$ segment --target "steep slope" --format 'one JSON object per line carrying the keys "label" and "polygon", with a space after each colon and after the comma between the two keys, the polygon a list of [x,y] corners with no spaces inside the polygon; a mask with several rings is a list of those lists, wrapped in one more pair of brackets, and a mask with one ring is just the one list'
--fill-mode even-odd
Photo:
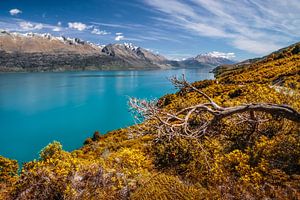
{"label": "steep slope", "polygon": [[125,70],[130,69],[154,69],[167,68],[171,67],[167,63],[165,58],[139,47],[135,47],[131,44],[98,45],[88,42],[83,41],[77,38],[55,37],[49,34],[43,34],[29,33],[25,34],[15,33],[11,33],[4,31],[0,31],[0,72],[11,71],[53,71],[76,70],[108,70],[121,69]]}
{"label": "steep slope", "polygon": [[300,42],[281,49],[261,58],[257,58],[246,60],[242,62],[231,65],[223,65],[216,68],[213,71],[217,77],[227,77],[227,81],[232,81],[236,80],[237,81],[241,79],[241,77],[236,77],[235,74],[239,74],[244,72],[249,74],[249,78],[255,79],[255,76],[250,76],[251,73],[255,73],[259,70],[263,70],[264,69],[263,73],[265,74],[266,78],[271,78],[272,75],[275,82],[276,80],[276,71],[281,70],[286,70],[286,67],[290,67],[296,69],[300,67]]}

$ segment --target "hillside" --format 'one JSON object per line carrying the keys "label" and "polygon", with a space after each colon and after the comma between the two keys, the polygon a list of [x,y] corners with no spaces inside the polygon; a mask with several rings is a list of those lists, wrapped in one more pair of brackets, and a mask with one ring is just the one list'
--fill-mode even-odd
{"label": "hillside", "polygon": [[[165,95],[156,102],[149,102],[132,99],[131,104],[138,117],[142,115],[146,119],[142,124],[110,132],[104,135],[97,132],[85,141],[83,147],[72,152],[65,152],[59,142],[52,142],[40,152],[40,159],[25,164],[19,176],[17,172],[17,162],[0,157],[0,199],[187,199],[300,199],[300,100],[299,86],[300,80],[299,53],[294,53],[293,47],[257,61],[245,64],[246,67],[229,70],[218,75],[217,79],[196,82],[191,85],[183,80],[173,79],[173,84],[179,88],[178,93]],[[227,115],[231,109],[244,109],[241,113],[235,112],[231,115]]]}
{"label": "hillside", "polygon": [[225,65],[217,67],[214,71],[215,75],[223,82],[228,83],[232,83],[236,84],[245,83],[255,82],[262,83],[271,82],[275,85],[283,86],[287,86],[299,89],[300,85],[299,81],[294,81],[299,79],[300,57],[300,42],[292,45],[274,52],[268,55],[261,58],[257,58],[244,61],[243,62],[231,65]]}

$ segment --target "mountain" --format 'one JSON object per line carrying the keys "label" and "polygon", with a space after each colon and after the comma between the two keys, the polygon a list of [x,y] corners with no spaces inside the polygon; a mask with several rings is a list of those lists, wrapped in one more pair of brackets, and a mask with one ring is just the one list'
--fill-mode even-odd
{"label": "mountain", "polygon": [[170,64],[168,64],[167,59],[162,56],[153,53],[140,47],[137,47],[131,44],[118,44],[100,45],[87,42],[77,38],[55,37],[49,34],[25,33],[27,34],[16,33],[12,33],[5,31],[0,31],[0,71],[4,72],[9,71],[53,71],[76,70],[114,70],[121,69],[125,70],[130,69],[152,69],[171,68]]}
{"label": "mountain", "polygon": [[201,67],[206,67],[210,68],[215,67],[221,65],[227,64],[231,64],[235,63],[234,61],[222,56],[217,56],[211,53],[205,53],[207,54],[202,54],[198,55],[195,57],[189,58],[185,60],[179,62],[179,66],[182,67],[190,68]]}
{"label": "mountain", "polygon": [[257,70],[260,68],[264,68],[270,72],[270,73],[275,71],[270,69],[275,67],[273,66],[298,65],[299,68],[300,66],[299,67],[300,60],[300,42],[299,42],[289,46],[273,52],[270,54],[266,56],[258,58],[249,59],[238,63],[221,65],[214,69],[213,72],[217,77],[223,76],[227,76],[230,74],[236,74],[242,72],[248,71],[249,73],[253,70]]}
{"label": "mountain", "polygon": [[101,52],[107,55],[123,61],[125,66],[129,66],[127,64],[133,65],[134,66],[154,68],[158,66],[160,68],[166,68],[171,66],[167,65],[168,60],[164,57],[160,55],[156,54],[154,54],[151,52],[143,48],[134,45],[130,43],[125,43],[123,44],[110,44],[104,47]]}
{"label": "mountain", "polygon": [[177,61],[169,60],[164,57],[144,48],[136,46],[130,43],[118,44],[111,44],[105,45],[95,44],[76,38],[56,37],[49,34],[27,33],[23,34],[19,33],[13,33],[5,31],[0,31],[0,72],[42,71],[55,71],[78,70],[125,70],[148,69],[188,68],[212,68],[221,65],[235,63],[233,61],[221,56],[217,56],[212,53],[201,54],[193,58],[189,58],[183,61]]}
{"label": "mountain", "polygon": [[0,49],[9,53],[17,52],[22,53],[54,53],[69,52],[85,54],[86,53],[99,53],[102,47],[93,44],[88,42],[83,41],[77,38],[71,39],[73,38],[67,38],[63,36],[59,37],[55,37],[49,34],[25,33],[26,34],[14,33],[10,33],[3,30],[0,34]]}

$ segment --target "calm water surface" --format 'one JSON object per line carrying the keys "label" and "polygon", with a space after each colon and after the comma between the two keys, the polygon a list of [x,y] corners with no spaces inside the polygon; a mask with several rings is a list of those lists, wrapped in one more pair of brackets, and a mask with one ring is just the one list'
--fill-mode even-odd
{"label": "calm water surface", "polygon": [[65,150],[73,150],[81,146],[86,138],[91,136],[96,129],[102,133],[119,128],[125,127],[134,123],[127,104],[128,96],[151,99],[159,97],[167,93],[175,92],[175,90],[167,79],[169,76],[185,74],[189,81],[193,81],[207,79],[212,79],[214,75],[202,70],[190,69],[188,70],[144,71],[119,71],[85,72],[47,73],[30,73],[8,74],[0,74],[0,155],[11,158],[16,159],[21,163],[37,158],[40,150],[49,143],[56,140],[61,142]]}

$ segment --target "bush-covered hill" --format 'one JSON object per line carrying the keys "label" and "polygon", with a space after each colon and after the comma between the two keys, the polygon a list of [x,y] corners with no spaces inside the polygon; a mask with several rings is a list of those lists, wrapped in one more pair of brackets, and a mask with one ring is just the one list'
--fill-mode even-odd
{"label": "bush-covered hill", "polygon": [[[187,130],[174,127],[178,122],[189,114],[182,111],[199,104],[207,105],[207,98],[188,87],[183,87],[177,93],[165,95],[156,103],[150,103],[154,111],[160,110],[157,118],[149,118],[141,124],[118,130],[102,135],[97,132],[85,141],[83,147],[72,152],[65,152],[59,142],[52,142],[40,152],[40,159],[25,164],[20,174],[17,173],[17,162],[0,157],[0,199],[136,199],[289,199],[300,199],[300,128],[299,119],[289,120],[284,117],[281,112],[273,113],[260,111],[239,113],[219,120],[210,127],[210,131],[204,131],[197,135],[197,130],[201,130],[212,117],[206,112],[195,112],[187,122]],[[291,51],[279,51],[282,56],[269,58],[219,74],[217,80],[209,80],[192,83],[193,87],[209,96],[215,103],[223,108],[256,103],[288,105],[299,113],[300,109],[300,66],[300,56],[299,51],[295,53]],[[157,125],[172,113],[174,117],[166,123],[163,130]],[[195,134],[184,134],[187,131]]]}
{"label": "bush-covered hill", "polygon": [[298,91],[300,87],[299,83],[300,53],[300,43],[296,43],[288,47],[281,49],[266,56],[261,58],[251,59],[237,64],[220,66],[215,69],[214,72],[221,82],[228,84],[233,83],[231,84],[251,83],[249,82],[264,83],[271,82],[272,85],[282,85],[290,87],[288,88],[298,89]]}

